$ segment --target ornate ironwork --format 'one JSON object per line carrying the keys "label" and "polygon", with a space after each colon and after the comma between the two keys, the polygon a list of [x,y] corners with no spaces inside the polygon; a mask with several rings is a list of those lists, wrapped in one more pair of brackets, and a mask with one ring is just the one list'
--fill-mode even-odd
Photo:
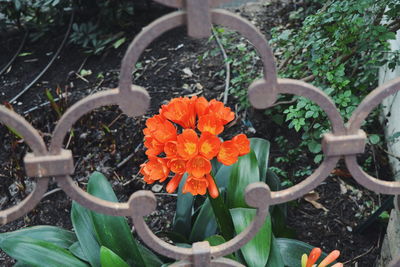
{"label": "ornate ironwork", "polygon": [[[0,211],[0,224],[5,224],[22,216],[34,208],[47,190],[49,178],[54,177],[59,186],[76,202],[94,211],[110,215],[123,216],[130,216],[139,236],[153,250],[165,256],[180,260],[172,266],[243,266],[238,263],[222,257],[236,251],[254,237],[266,218],[269,206],[290,201],[300,197],[317,187],[331,172],[341,157],[345,157],[345,162],[352,176],[365,187],[378,193],[400,195],[400,182],[382,181],[365,173],[356,161],[356,155],[364,151],[367,136],[360,128],[363,121],[374,108],[386,97],[400,91],[400,78],[380,86],[368,95],[354,112],[346,126],[333,101],[321,90],[305,82],[289,79],[278,79],[273,54],[264,36],[248,21],[230,12],[214,8],[231,0],[154,0],[165,5],[183,9],[183,11],[173,12],[158,19],[143,29],[131,43],[122,61],[119,84],[118,88],[97,93],[83,99],[75,104],[62,116],[53,133],[48,151],[38,132],[22,117],[4,107],[0,107],[0,121],[18,131],[32,150],[24,159],[27,176],[36,177],[36,185],[33,191],[25,200],[13,207]],[[255,183],[248,186],[244,197],[248,205],[257,209],[256,215],[250,226],[234,238],[219,246],[211,246],[206,242],[194,243],[192,248],[182,248],[166,243],[153,234],[142,217],[151,213],[156,207],[155,195],[149,191],[134,192],[127,203],[115,203],[99,199],[84,191],[75,184],[70,176],[73,172],[73,160],[71,151],[63,149],[63,140],[75,122],[82,116],[96,108],[108,105],[118,105],[124,113],[130,116],[139,116],[144,114],[151,101],[146,89],[132,84],[131,74],[139,57],[149,44],[162,34],[178,26],[187,25],[188,35],[197,38],[208,37],[211,33],[211,24],[217,24],[237,31],[252,43],[260,55],[264,69],[264,77],[252,83],[248,92],[249,99],[254,108],[265,109],[272,105],[279,94],[292,94],[308,98],[318,104],[326,113],[332,127],[332,132],[324,135],[322,142],[324,161],[308,178],[293,187],[279,191],[271,191],[265,183]],[[392,261],[391,266],[400,266],[400,258]],[[397,210],[400,203],[396,200]]]}

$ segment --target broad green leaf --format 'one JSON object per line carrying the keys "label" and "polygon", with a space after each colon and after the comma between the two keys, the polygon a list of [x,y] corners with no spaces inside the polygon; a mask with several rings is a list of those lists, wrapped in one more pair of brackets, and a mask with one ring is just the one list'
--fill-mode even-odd
{"label": "broad green leaf", "polygon": [[260,180],[258,164],[256,156],[254,152],[250,150],[250,153],[239,158],[238,162],[236,162],[233,166],[229,182],[227,194],[227,204],[229,208],[248,207],[244,199],[244,195],[246,187],[250,184],[255,182],[259,182]]}
{"label": "broad green leaf", "polygon": [[100,254],[101,264],[102,267],[129,267],[129,265],[122,259],[119,256],[109,249],[103,246],[102,246],[100,250]]}
{"label": "broad green leaf", "polygon": [[[211,247],[212,246],[217,246],[222,244],[226,242],[226,240],[220,235],[214,235],[206,238],[205,241],[208,241]],[[229,258],[233,260],[237,260],[236,259],[233,254],[230,254],[223,257]]]}
{"label": "broad green leaf", "polygon": [[[270,252],[270,248],[272,235],[271,231],[271,220],[269,215],[265,221],[265,222],[259,231],[252,240],[245,245],[240,249],[245,260],[247,264],[246,266],[253,267],[266,266]],[[236,208],[230,210],[232,217],[236,233],[239,234],[249,226],[253,220],[256,214],[256,210],[247,208]]]}
{"label": "broad green leaf", "polygon": [[[276,242],[279,248],[281,255],[285,255],[282,258],[284,262],[285,266],[292,267],[298,267],[300,263],[302,255],[305,254],[309,255],[310,252],[314,247],[306,243],[299,241],[299,240],[283,238],[276,238]],[[322,254],[317,262],[318,263],[328,255],[326,253],[322,253]]]}
{"label": "broad green leaf", "polygon": [[[73,200],[71,211],[71,220],[76,234],[79,241],[80,247],[84,256],[90,264],[94,267],[100,267],[100,245],[97,239],[91,216],[91,212],[74,201]],[[71,252],[75,254],[72,250]]]}
{"label": "broad green leaf", "polygon": [[172,241],[175,243],[189,243],[189,242],[188,238],[179,233],[171,231],[159,231],[155,233],[158,237],[167,237]]}
{"label": "broad green leaf", "polygon": [[264,139],[260,138],[251,138],[250,141],[250,145],[256,156],[258,163],[259,170],[260,174],[260,181],[266,182],[265,181],[267,176],[268,162],[269,160],[270,142]]}
{"label": "broad green leaf", "polygon": [[158,256],[157,256],[150,250],[146,247],[140,244],[139,245],[139,250],[145,262],[145,265],[151,267],[158,267],[162,265],[163,263]]}
{"label": "broad green leaf", "polygon": [[227,188],[229,183],[230,176],[232,171],[232,167],[233,165],[230,166],[222,165],[218,170],[215,175],[216,184],[220,190],[223,188]]}
{"label": "broad green leaf", "polygon": [[217,227],[217,223],[209,198],[207,198],[202,205],[201,208],[200,212],[197,217],[194,224],[193,225],[191,233],[189,238],[191,242],[201,241],[210,236],[211,236],[216,233]]}
{"label": "broad green leaf", "polygon": [[4,240],[1,245],[1,249],[11,257],[28,265],[34,267],[72,267],[70,266],[79,267],[89,267],[88,265],[77,258],[65,249],[48,242],[41,240],[36,240],[29,237],[18,236],[14,238]]}
{"label": "broad green leaf", "polygon": [[84,261],[89,261],[85,254],[84,253],[80,244],[78,240],[67,249],[75,256]]}
{"label": "broad green leaf", "polygon": [[282,255],[280,251],[275,237],[272,234],[271,245],[271,249],[267,264],[266,263],[266,267],[283,267],[285,266],[283,260]]}
{"label": "broad green leaf", "polygon": [[178,189],[177,206],[174,218],[173,227],[173,231],[181,234],[184,236],[189,236],[191,231],[191,219],[193,206],[194,196],[189,193],[183,195],[182,190],[187,178],[187,174],[185,174],[181,181]]}
{"label": "broad green leaf", "polygon": [[281,181],[279,178],[272,170],[268,170],[266,174],[266,179],[264,180],[267,185],[269,186],[272,191],[277,191],[281,190]]}
{"label": "broad green leaf", "polygon": [[12,266],[14,267],[31,267],[31,266],[21,261],[18,261],[17,263]]}
{"label": "broad green leaf", "polygon": [[35,226],[29,227],[24,229],[6,233],[0,234],[0,243],[6,239],[11,239],[17,237],[29,237],[33,239],[38,240],[46,241],[62,248],[67,248],[71,245],[77,240],[76,236],[73,232],[60,228],[53,226]]}
{"label": "broad green leaf", "polygon": [[[97,239],[100,245],[108,248],[118,255],[127,262],[135,266],[146,266],[143,257],[140,252],[137,241],[133,237],[128,224],[126,218],[122,217],[105,215],[94,212],[90,212]],[[104,175],[98,172],[94,172],[90,177],[87,190],[92,195],[104,200],[115,202],[119,202],[110,184]]]}

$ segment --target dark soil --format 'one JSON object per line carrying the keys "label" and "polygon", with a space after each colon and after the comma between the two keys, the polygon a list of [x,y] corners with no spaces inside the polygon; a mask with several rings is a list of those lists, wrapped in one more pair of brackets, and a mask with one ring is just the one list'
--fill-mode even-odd
{"label": "dark soil", "polygon": [[[73,136],[67,136],[64,145],[73,151],[75,167],[73,178],[84,190],[89,174],[97,169],[108,177],[120,201],[126,201],[133,192],[142,189],[154,190],[158,199],[158,209],[148,218],[149,225],[155,232],[170,228],[175,208],[175,196],[166,194],[157,186],[145,185],[138,173],[140,164],[145,161],[142,130],[146,119],[158,111],[160,105],[172,98],[180,96],[202,95],[209,99],[214,98],[221,99],[224,91],[224,78],[214,74],[224,68],[222,56],[209,58],[199,63],[198,56],[217,46],[205,40],[194,40],[185,36],[185,29],[181,28],[172,31],[162,36],[147,49],[140,60],[142,66],[134,74],[134,83],[147,88],[152,98],[151,107],[146,115],[138,118],[131,118],[121,113],[118,107],[104,107],[87,114],[75,123]],[[353,230],[367,218],[379,203],[378,196],[357,185],[351,177],[332,175],[314,191],[319,193],[318,201],[328,210],[318,209],[302,199],[289,204],[288,223],[297,233],[296,238],[327,250],[340,249],[342,253],[341,262],[348,262],[348,266],[371,266],[379,255],[381,236],[385,230],[376,223],[368,231],[356,234]],[[55,97],[64,95],[57,105],[63,110],[88,95],[117,86],[120,63],[128,44],[117,50],[108,50],[104,55],[87,57],[75,47],[69,45],[64,48],[59,58],[39,82],[35,85],[13,105],[14,109],[25,117],[42,135],[47,143],[58,120],[56,110],[49,105],[39,106],[47,101],[44,89],[48,89]],[[20,202],[32,190],[33,182],[24,175],[22,159],[29,149],[3,126],[0,130],[3,149],[0,153],[1,170],[0,207],[3,210]],[[25,57],[18,57],[8,72],[0,76],[2,102],[8,101],[37,75],[47,63],[63,36],[55,36],[51,42],[47,40],[27,44],[23,51],[33,53]],[[46,224],[71,229],[70,213],[71,201],[62,191],[57,191],[45,197],[37,207],[25,216],[0,228],[0,232],[10,231],[34,225]],[[298,143],[297,134],[285,128],[279,127],[262,112],[249,109],[248,112],[237,113],[238,119],[226,132],[227,139],[240,131],[251,137],[261,137],[272,141],[280,135],[292,140],[293,144]],[[252,5],[238,10],[253,22],[268,36],[271,28],[284,22],[288,12],[293,6],[276,3],[256,9]],[[0,41],[0,67],[8,61],[18,45],[21,37]],[[143,26],[169,10],[155,8],[148,15],[138,16],[137,28],[132,29],[132,38]],[[287,169],[301,169],[305,166],[312,165],[312,157],[305,156],[290,164]],[[271,142],[271,160],[286,154],[277,144]],[[3,253],[0,256],[0,266],[11,266],[15,262]],[[228,105],[237,112],[237,100],[230,95]],[[91,74],[84,77],[78,75],[81,69],[90,70]],[[190,69],[192,76],[185,73],[184,68]],[[56,185],[51,182],[49,190],[55,189]],[[251,128],[246,122],[251,121]]]}

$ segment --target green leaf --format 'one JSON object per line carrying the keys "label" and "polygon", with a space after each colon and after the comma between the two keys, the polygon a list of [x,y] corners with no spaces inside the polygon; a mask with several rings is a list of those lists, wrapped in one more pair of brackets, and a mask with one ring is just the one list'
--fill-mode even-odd
{"label": "green leaf", "polygon": [[280,251],[275,237],[272,234],[271,243],[271,248],[270,253],[266,267],[285,267],[282,255]]}
{"label": "green leaf", "polygon": [[[305,254],[309,255],[309,254],[314,247],[306,243],[293,239],[282,238],[278,238],[277,237],[276,242],[279,248],[281,255],[284,255],[283,259],[285,266],[292,267],[298,267],[301,260],[302,255]],[[317,264],[328,255],[326,253],[322,253],[322,254],[317,262]]]}
{"label": "green leaf", "polygon": [[[225,243],[227,241],[220,235],[214,235],[206,238],[205,241],[208,241],[211,247],[212,246],[217,246]],[[232,260],[236,260],[235,256],[232,254],[231,254],[224,256],[224,257],[232,259]]]}
{"label": "green leaf", "polygon": [[[147,266],[139,250],[137,241],[133,237],[128,224],[126,218],[122,217],[105,215],[94,212],[90,212],[96,235],[100,245],[110,249],[130,264],[137,266]],[[94,172],[89,178],[88,189],[87,189],[89,193],[101,199],[113,202],[119,202],[110,184],[104,175],[98,172]]]}
{"label": "green leaf", "polygon": [[126,40],[126,38],[124,37],[122,38],[121,38],[115,42],[113,43],[113,47],[116,49],[120,47]]}
{"label": "green leaf", "polygon": [[184,236],[189,236],[191,231],[191,218],[193,206],[194,196],[189,193],[183,195],[182,190],[187,178],[186,172],[180,183],[178,191],[177,204],[173,225],[173,231],[179,233]]}
{"label": "green leaf", "polygon": [[221,233],[223,237],[227,240],[233,239],[234,235],[234,227],[231,215],[230,214],[229,210],[223,199],[223,191],[220,191],[220,193],[218,197],[214,198],[208,195],[208,198],[212,207],[214,215]]}
{"label": "green leaf", "polygon": [[145,266],[152,267],[158,267],[162,265],[163,265],[163,263],[158,256],[157,257],[154,253],[144,246],[140,244],[138,244],[139,246],[139,250],[145,262]]}
{"label": "green leaf", "polygon": [[[247,264],[246,266],[253,267],[266,266],[270,252],[271,238],[272,235],[271,230],[271,220],[269,215],[265,221],[265,222],[253,239],[241,248],[241,251],[245,260]],[[250,225],[254,218],[256,214],[256,210],[247,208],[236,208],[234,209],[230,209],[235,229],[237,234],[241,233],[245,229]]]}
{"label": "green leaf", "polygon": [[84,253],[80,244],[78,240],[67,249],[75,256],[79,258],[84,261],[89,261],[85,254]]}
{"label": "green leaf", "polygon": [[380,142],[380,138],[379,135],[375,134],[371,134],[373,135],[369,135],[369,139],[371,143],[371,144],[375,145],[379,143]]}
{"label": "green leaf", "polygon": [[1,249],[10,256],[15,259],[33,267],[72,267],[70,266],[79,267],[89,267],[88,265],[74,256],[67,250],[46,241],[33,239],[30,237],[19,236],[12,238],[8,238],[2,242]]}
{"label": "green leaf", "polygon": [[270,142],[264,139],[260,138],[251,138],[250,141],[250,145],[256,156],[258,164],[260,181],[261,181],[265,182],[267,175],[270,147]]}
{"label": "green leaf", "polygon": [[[100,246],[96,236],[95,230],[92,221],[91,215],[89,210],[83,207],[74,201],[73,200],[71,211],[71,220],[76,234],[79,241],[80,247],[84,256],[90,264],[94,267],[100,267]],[[72,250],[71,252],[75,254]]]}
{"label": "green leaf", "polygon": [[228,187],[229,180],[232,170],[233,165],[230,166],[222,165],[218,170],[214,177],[215,178],[216,184],[220,190]]}
{"label": "green leaf", "polygon": [[312,140],[307,144],[308,146],[309,151],[315,154],[319,153],[320,151],[321,153],[321,144],[316,142],[317,141]]}
{"label": "green leaf", "polygon": [[21,261],[18,261],[17,263],[12,266],[14,267],[31,267],[31,266]]}
{"label": "green leaf", "polygon": [[103,246],[102,246],[100,250],[100,254],[101,264],[102,267],[130,267],[127,263],[111,250]]}
{"label": "green leaf", "polygon": [[38,240],[46,241],[62,248],[67,248],[77,240],[76,236],[73,232],[56,227],[52,226],[35,226],[33,227],[29,227],[24,229],[6,233],[0,234],[0,245],[4,240],[8,239],[12,239],[18,237],[29,237],[33,239]]}
{"label": "green leaf", "polygon": [[208,237],[213,235],[216,233],[217,227],[217,223],[210,201],[208,197],[204,202],[201,207],[201,209],[193,225],[191,233],[189,239],[192,242],[201,241]]}
{"label": "green leaf", "polygon": [[260,181],[260,176],[257,159],[255,153],[251,149],[250,153],[249,153],[239,158],[238,162],[235,163],[232,170],[228,187],[227,196],[227,204],[229,208],[248,207],[244,199],[244,195],[245,189],[249,184]]}

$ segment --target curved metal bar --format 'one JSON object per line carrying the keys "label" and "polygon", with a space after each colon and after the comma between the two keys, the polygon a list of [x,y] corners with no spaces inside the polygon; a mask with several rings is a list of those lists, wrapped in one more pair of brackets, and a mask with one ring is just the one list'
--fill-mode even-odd
{"label": "curved metal bar", "polygon": [[[183,8],[185,5],[185,1],[183,0],[154,0],[154,1],[167,6],[177,8]],[[233,0],[211,0],[210,3],[210,7],[217,7],[222,4],[231,2]]]}
{"label": "curved metal bar", "polygon": [[[193,254],[193,250],[189,248],[181,248],[170,244],[157,237],[148,227],[143,218],[143,216],[149,215],[156,208],[156,199],[153,193],[149,191],[138,191],[132,195],[129,201],[129,206],[131,210],[131,217],[138,234],[145,244],[152,248],[155,251],[163,255],[171,258],[183,260],[188,258]],[[269,188],[265,183],[257,182],[249,185],[246,189],[245,198],[246,202],[249,206],[257,208],[256,215],[250,226],[234,238],[223,244],[211,247],[211,255],[214,259],[229,254],[237,250],[253,238],[262,226],[268,213],[269,202],[271,198]]]}
{"label": "curved metal bar", "polygon": [[374,90],[364,99],[353,113],[351,117],[348,122],[348,130],[350,134],[355,134],[361,127],[362,123],[367,117],[370,112],[376,107],[387,97],[399,91],[400,91],[400,78],[396,78],[380,86]]}
{"label": "curved metal bar", "polygon": [[[216,259],[212,259],[210,265],[212,267],[246,267],[240,263],[230,259],[226,258],[218,258]],[[170,267],[192,267],[193,265],[194,264],[190,261],[185,260],[181,261],[171,264]]]}
{"label": "curved metal bar", "polygon": [[[348,123],[348,131],[350,134],[354,133],[360,129],[363,121],[367,118],[368,114],[376,107],[387,97],[399,91],[400,91],[400,78],[397,78],[382,85],[373,91],[365,98],[354,112]],[[353,177],[362,185],[367,188],[374,191],[385,194],[400,194],[400,181],[383,181],[369,175],[363,171],[357,162],[357,159],[355,155],[345,155],[345,161],[348,168]]]}
{"label": "curved metal bar", "polygon": [[[122,61],[119,86],[122,94],[130,90],[131,84],[131,74],[140,56],[149,44],[164,33],[172,29],[186,24],[186,12],[178,11],[167,15],[155,21],[145,28],[131,43]],[[257,28],[247,21],[236,15],[224,10],[212,10],[211,13],[212,22],[229,28],[237,31],[249,40],[255,47],[262,59],[264,70],[264,79],[268,81],[269,85],[275,90],[277,81],[275,64],[273,55],[268,43],[262,34]]]}
{"label": "curved metal bar", "polygon": [[[48,154],[43,140],[35,129],[22,117],[16,113],[0,105],[0,121],[6,125],[16,130],[20,134],[36,156],[42,156]],[[0,225],[6,224],[8,222],[17,219],[30,211],[39,203],[43,195],[47,191],[49,178],[36,178],[36,184],[32,192],[22,201],[13,207],[0,211]]]}
{"label": "curved metal bar", "polygon": [[400,267],[400,254],[398,257],[394,259],[389,263],[388,267]]}
{"label": "curved metal bar", "polygon": [[[345,130],[342,118],[339,113],[334,104],[328,96],[316,87],[301,81],[286,79],[278,79],[278,92],[281,93],[293,94],[306,97],[318,104],[326,113],[332,125],[332,131],[336,134],[344,134]],[[330,173],[335,166],[340,157],[326,157],[319,167],[308,177],[300,183],[287,189],[279,191],[275,191],[271,193],[271,205],[277,204],[293,200],[302,196],[318,186]]]}
{"label": "curved metal bar", "polygon": [[[64,138],[75,122],[81,117],[87,113],[99,107],[109,105],[117,105],[120,97],[118,88],[100,92],[85,98],[75,104],[63,115],[54,131],[50,147],[50,154],[58,154],[62,149]],[[102,200],[87,193],[76,185],[70,176],[65,175],[56,177],[56,180],[59,186],[74,200],[80,204],[94,211],[110,215],[121,216],[125,216],[129,215],[128,205],[125,203],[116,203]]]}

